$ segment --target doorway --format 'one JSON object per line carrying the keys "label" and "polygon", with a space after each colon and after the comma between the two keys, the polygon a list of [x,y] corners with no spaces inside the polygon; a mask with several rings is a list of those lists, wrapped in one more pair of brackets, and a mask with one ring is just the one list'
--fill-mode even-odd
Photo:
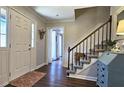
{"label": "doorway", "polygon": [[63,40],[63,31],[59,29],[53,29],[52,32],[52,61],[56,61],[62,59],[62,54],[63,48],[62,50],[63,46],[63,42],[62,44]]}
{"label": "doorway", "polygon": [[64,31],[64,28],[62,27],[52,27],[54,28],[49,28],[47,31],[47,38],[48,36],[47,45],[48,43],[47,47],[48,46],[47,48],[48,52],[47,50],[48,56],[47,54],[48,59],[47,57],[48,60],[48,63],[53,63],[51,62],[60,60],[62,61],[63,59],[63,40],[64,38],[63,37],[64,33],[63,35]]}

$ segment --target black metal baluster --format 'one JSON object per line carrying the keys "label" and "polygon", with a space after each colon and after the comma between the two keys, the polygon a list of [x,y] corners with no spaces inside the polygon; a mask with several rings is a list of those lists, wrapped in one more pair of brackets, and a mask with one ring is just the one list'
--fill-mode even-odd
{"label": "black metal baluster", "polygon": [[80,64],[80,60],[82,53],[80,51],[81,47],[80,49],[81,45],[80,43],[79,48],[79,58],[80,56],[79,61],[79,66]]}
{"label": "black metal baluster", "polygon": [[99,50],[99,36],[100,28],[98,31],[98,47],[97,47]]}
{"label": "black metal baluster", "polygon": [[110,27],[109,32],[109,41],[111,41],[111,33],[112,35],[111,30],[111,24],[112,20],[111,22],[112,18],[110,16],[110,22],[109,29]]}
{"label": "black metal baluster", "polygon": [[106,41],[108,41],[108,24],[106,24]]}
{"label": "black metal baluster", "polygon": [[103,46],[104,36],[104,25],[102,28],[102,48],[103,50]]}
{"label": "black metal baluster", "polygon": [[[70,70],[70,47],[68,47],[68,70]],[[66,74],[69,76],[69,73]]]}
{"label": "black metal baluster", "polygon": [[76,66],[77,64],[77,58],[78,60],[77,53],[78,55],[77,50],[77,46],[76,49]]}
{"label": "black metal baluster", "polygon": [[87,61],[88,51],[88,39],[86,39],[86,59]]}
{"label": "black metal baluster", "polygon": [[[108,22],[106,25],[106,43],[108,42]],[[107,49],[107,45],[106,45],[106,49]]]}
{"label": "black metal baluster", "polygon": [[95,41],[96,37],[95,36],[95,32],[94,34],[94,49],[93,54],[95,54]]}
{"label": "black metal baluster", "polygon": [[72,71],[73,69],[73,49],[72,51]]}
{"label": "black metal baluster", "polygon": [[90,55],[92,51],[92,34],[90,37]]}
{"label": "black metal baluster", "polygon": [[[84,49],[85,43],[83,41],[83,53],[85,56]],[[84,57],[83,58],[84,60]]]}

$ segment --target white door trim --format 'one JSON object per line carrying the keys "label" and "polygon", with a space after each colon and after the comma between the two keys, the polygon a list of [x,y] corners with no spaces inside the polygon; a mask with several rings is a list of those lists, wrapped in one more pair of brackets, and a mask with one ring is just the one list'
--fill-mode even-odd
{"label": "white door trim", "polygon": [[63,62],[62,63],[64,67],[64,56],[65,58],[64,53],[64,26],[56,26],[52,27],[47,27],[46,36],[46,63],[48,64],[49,61],[51,64],[52,59],[52,55],[48,56],[48,54],[52,54],[51,51],[52,53],[51,49],[48,48],[51,47],[51,43],[50,38],[52,37],[49,37],[49,35],[51,32],[50,28],[51,29],[58,28],[62,28],[63,29],[63,33],[62,38],[63,36],[62,40],[63,38],[62,42],[63,48],[62,46],[63,49],[62,54],[62,58]]}
{"label": "white door trim", "polygon": [[[37,32],[36,34],[37,30],[37,23],[35,21],[31,21],[32,23],[33,25],[34,23],[34,31],[35,29],[34,36],[34,47],[31,47],[31,71],[35,70],[36,66],[37,68],[36,60],[37,56],[36,58],[36,53],[37,53],[36,49],[37,45],[36,47],[36,42]],[[34,61],[32,65],[32,59]],[[31,41],[32,41],[32,37],[31,39]],[[32,34],[30,35],[32,36]],[[31,42],[31,43],[32,43],[32,42]]]}

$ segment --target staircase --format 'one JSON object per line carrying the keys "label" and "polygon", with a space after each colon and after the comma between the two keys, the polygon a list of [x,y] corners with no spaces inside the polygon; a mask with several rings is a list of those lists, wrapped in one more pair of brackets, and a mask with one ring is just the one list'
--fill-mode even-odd
{"label": "staircase", "polygon": [[[111,40],[111,15],[110,18],[103,24],[96,29],[81,41],[73,47],[71,49],[69,46],[68,51],[68,65],[67,76],[70,77],[72,75],[74,75],[84,71],[94,65],[96,61],[99,57],[103,52],[107,50],[107,47],[106,42],[110,40]],[[91,61],[94,60],[95,60],[95,61]]]}

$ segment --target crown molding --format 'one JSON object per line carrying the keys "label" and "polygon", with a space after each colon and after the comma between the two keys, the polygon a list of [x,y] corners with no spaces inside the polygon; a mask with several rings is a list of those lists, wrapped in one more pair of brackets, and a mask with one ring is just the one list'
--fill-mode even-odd
{"label": "crown molding", "polygon": [[75,20],[75,18],[73,18],[69,19],[59,20],[49,20],[44,23],[57,23],[70,22],[74,22]]}

